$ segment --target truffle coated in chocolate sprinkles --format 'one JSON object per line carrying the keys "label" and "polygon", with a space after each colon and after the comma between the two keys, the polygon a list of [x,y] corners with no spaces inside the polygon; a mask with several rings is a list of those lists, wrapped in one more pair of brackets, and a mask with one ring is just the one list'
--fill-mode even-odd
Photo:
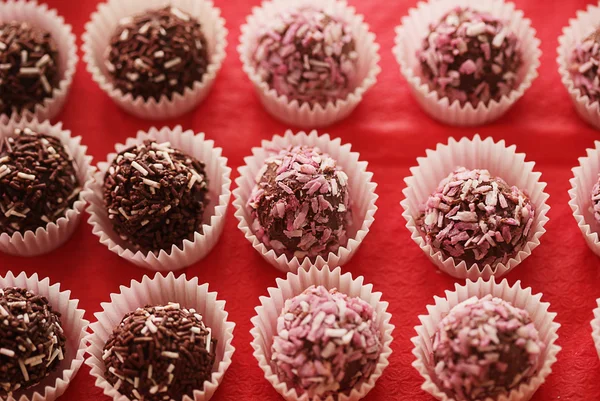
{"label": "truffle coated in chocolate sprinkles", "polygon": [[208,44],[199,22],[188,14],[172,5],[158,10],[153,10],[121,20],[118,28],[112,37],[105,58],[105,66],[114,86],[125,94],[130,93],[134,98],[141,96],[146,101],[152,98],[158,101],[165,94],[170,100],[175,92],[183,95],[185,88],[192,88],[195,82],[201,82],[209,64]]}
{"label": "truffle coated in chocolate sprinkles", "polygon": [[600,71],[599,67],[600,61],[600,27],[580,43],[577,44],[572,51],[568,63],[568,67],[575,87],[579,89],[582,96],[588,96],[590,104],[596,101],[600,100]]}
{"label": "truffle coated in chocolate sprinkles", "polygon": [[36,385],[56,369],[66,354],[66,338],[61,326],[60,313],[54,312],[46,297],[36,295],[25,289],[17,288],[0,289],[0,356],[0,398],[7,397],[16,391]]}
{"label": "truffle coated in chocolate sprinkles", "polygon": [[500,263],[506,263],[522,249],[528,240],[535,217],[535,208],[528,196],[515,186],[511,187],[500,178],[491,176],[487,170],[467,170],[461,166],[442,181],[436,191],[431,195],[424,206],[425,210],[418,222],[428,244],[443,253],[444,257],[453,257],[466,262],[468,267],[475,263],[481,271],[487,263],[493,267]]}
{"label": "truffle coated in chocolate sprinkles", "polygon": [[59,57],[57,46],[49,33],[26,22],[14,22],[0,23],[0,114],[10,115],[14,111],[19,113],[25,110],[33,111],[34,107],[45,99],[52,96],[53,89],[57,88],[60,82]]}
{"label": "truffle coated in chocolate sprinkles", "polygon": [[0,233],[7,233],[11,235],[17,232],[33,231],[63,217],[79,197],[81,187],[78,179],[74,160],[58,138],[33,131],[28,128],[15,130],[14,135],[0,140]]}
{"label": "truffle coated in chocolate sprinkles", "polygon": [[186,309],[175,303],[170,303],[164,306],[146,306],[126,315],[119,326],[115,328],[104,347],[105,378],[118,391],[132,400],[157,401],[171,400],[180,401],[185,394],[193,398],[193,390],[203,391],[205,381],[210,380],[216,357],[216,348],[217,340],[212,336],[211,329],[205,326],[201,315],[193,309]]}
{"label": "truffle coated in chocolate sprinkles", "polygon": [[597,184],[593,187],[591,196],[592,204],[592,212],[596,221],[600,224],[600,175]]}
{"label": "truffle coated in chocolate sprinkles", "polygon": [[122,151],[113,161],[104,178],[104,201],[115,232],[125,241],[133,247],[143,252],[169,251],[173,245],[181,247],[185,239],[193,240],[195,232],[202,232],[203,215],[209,202],[208,193],[208,184],[204,164],[192,157],[172,148],[169,143],[158,143],[153,140],[146,140],[140,144]]}

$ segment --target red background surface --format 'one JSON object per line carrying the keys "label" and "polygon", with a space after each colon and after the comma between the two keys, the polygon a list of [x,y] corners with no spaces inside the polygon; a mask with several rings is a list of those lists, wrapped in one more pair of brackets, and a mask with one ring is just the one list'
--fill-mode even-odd
{"label": "red background surface", "polygon": [[[420,314],[425,313],[434,296],[453,288],[455,280],[439,273],[410,238],[401,214],[403,179],[425,150],[451,137],[472,136],[475,132],[517,145],[518,151],[527,153],[527,160],[534,160],[551,197],[548,230],[532,256],[507,276],[510,283],[520,280],[536,292],[542,292],[561,323],[559,343],[563,348],[552,374],[534,397],[534,401],[598,399],[600,392],[600,365],[591,336],[590,322],[596,298],[600,297],[600,261],[587,247],[567,205],[571,168],[600,135],[577,116],[557,72],[556,56],[557,38],[578,9],[583,9],[591,2],[579,0],[516,0],[516,4],[532,21],[542,42],[543,55],[540,76],[513,109],[497,123],[474,129],[451,128],[437,123],[422,112],[411,95],[391,52],[395,27],[416,0],[350,0],[371,26],[381,46],[382,71],[376,85],[349,119],[325,130],[353,146],[369,164],[380,195],[375,223],[357,255],[344,269],[355,276],[363,275],[389,303],[396,329],[390,366],[365,401],[402,400],[428,401],[433,399],[420,389],[422,379],[412,367],[411,339]],[[272,118],[264,111],[242,69],[236,49],[242,22],[259,0],[216,0],[229,28],[227,58],[209,97],[197,110],[176,120],[157,123],[136,119],[119,110],[91,79],[83,62],[79,63],[69,101],[59,119],[76,135],[81,135],[95,161],[103,161],[116,143],[152,126],[176,125],[202,132],[222,147],[231,167],[238,168],[253,147],[288,128]],[[234,361],[215,396],[214,401],[254,400],[273,401],[281,399],[264,378],[250,347],[250,321],[259,297],[283,275],[262,260],[236,227],[237,222],[230,207],[224,233],[218,245],[206,259],[185,270],[186,274],[198,277],[226,300],[230,319],[236,323]],[[88,224],[84,223],[65,246],[43,257],[27,259],[0,255],[0,275],[7,271],[37,273],[71,290],[90,320],[111,294],[134,279],[139,280],[148,272],[121,259],[99,243]],[[48,5],[59,10],[78,36],[97,5],[97,0],[47,0]],[[95,401],[108,400],[94,384],[85,365],[61,400],[66,401],[86,400]]]}

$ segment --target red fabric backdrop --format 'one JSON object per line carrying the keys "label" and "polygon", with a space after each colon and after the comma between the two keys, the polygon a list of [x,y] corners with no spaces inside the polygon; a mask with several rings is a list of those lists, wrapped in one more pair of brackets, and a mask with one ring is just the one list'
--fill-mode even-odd
{"label": "red fabric backdrop", "polygon": [[[369,164],[380,195],[375,223],[357,255],[344,269],[356,276],[364,275],[389,303],[396,329],[391,364],[365,401],[402,400],[430,401],[431,397],[420,390],[422,379],[412,367],[411,339],[420,314],[425,313],[434,296],[453,288],[455,280],[439,273],[410,238],[399,206],[409,169],[425,151],[452,136],[456,138],[478,132],[483,136],[504,139],[536,162],[551,195],[548,231],[531,257],[507,276],[510,283],[520,280],[536,292],[542,292],[561,323],[559,343],[563,348],[548,380],[535,395],[534,400],[596,400],[600,391],[600,365],[591,337],[590,321],[596,298],[600,297],[600,260],[587,248],[567,204],[571,169],[600,136],[577,116],[560,81],[556,61],[557,39],[569,18],[592,2],[581,0],[516,0],[517,5],[532,21],[542,42],[543,57],[539,77],[525,95],[505,117],[491,125],[470,129],[453,128],[439,124],[423,113],[411,95],[391,52],[395,27],[416,0],[350,0],[371,26],[380,44],[383,70],[376,85],[349,119],[325,130],[353,146]],[[83,62],[79,63],[69,101],[58,119],[83,140],[96,162],[104,159],[116,143],[154,125],[182,125],[197,132],[203,131],[222,148],[232,169],[240,166],[252,147],[288,128],[272,118],[264,111],[242,69],[236,49],[241,24],[259,0],[216,0],[229,28],[227,58],[211,94],[197,110],[176,120],[157,123],[136,119],[119,110],[91,79]],[[230,207],[224,232],[218,245],[206,259],[185,270],[186,274],[198,277],[225,299],[230,317],[236,324],[234,361],[213,400],[218,401],[256,400],[273,401],[281,399],[264,378],[252,354],[249,324],[259,297],[283,275],[262,260],[236,227],[237,222]],[[71,290],[90,320],[112,293],[133,279],[140,280],[147,272],[124,261],[100,244],[85,221],[66,245],[48,255],[29,259],[0,255],[0,275],[7,271],[37,273]],[[98,0],[47,0],[48,4],[59,11],[80,36]],[[108,400],[95,385],[84,366],[61,400]]]}

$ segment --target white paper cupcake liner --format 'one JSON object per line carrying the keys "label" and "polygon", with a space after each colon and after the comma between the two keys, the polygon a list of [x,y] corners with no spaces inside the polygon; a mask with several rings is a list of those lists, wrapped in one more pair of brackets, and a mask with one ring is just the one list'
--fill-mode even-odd
{"label": "white paper cupcake liner", "polygon": [[[221,16],[220,10],[209,0],[110,0],[98,6],[98,10],[91,16],[91,21],[86,24],[86,31],[83,36],[83,45],[84,59],[87,64],[87,68],[94,80],[109,96],[116,104],[129,113],[140,118],[154,120],[173,118],[180,116],[190,111],[206,98],[210,91],[226,56],[227,36],[228,31],[225,27],[225,21]],[[169,5],[174,6],[189,14],[199,21],[208,43],[210,62],[201,82],[195,82],[192,88],[186,88],[183,94],[175,93],[170,100],[165,94],[158,101],[152,97],[146,101],[140,96],[135,98],[130,94],[114,87],[108,75],[104,61],[105,52],[109,45],[110,39],[122,18],[133,16],[151,9],[158,9]]]}
{"label": "white paper cupcake liner", "polygon": [[[409,10],[409,15],[402,18],[402,25],[396,28],[395,46],[393,51],[400,66],[401,72],[410,85],[414,96],[423,109],[432,117],[446,124],[460,126],[470,126],[486,124],[497,119],[507,112],[516,101],[520,99],[538,75],[537,69],[540,65],[541,52],[540,47],[540,40],[535,37],[536,31],[531,26],[531,21],[523,16],[523,12],[515,9],[514,4],[500,0],[431,0],[427,2],[419,2],[416,8]],[[436,91],[432,91],[426,81],[420,76],[419,65],[416,53],[422,46],[422,42],[429,32],[430,24],[435,23],[447,12],[456,6],[467,7],[477,10],[489,12],[496,17],[508,22],[508,27],[519,38],[524,64],[519,73],[519,86],[498,101],[492,99],[488,105],[481,103],[475,108],[469,103],[463,106],[457,101],[450,104],[448,97],[440,98]]]}
{"label": "white paper cupcake liner", "polygon": [[61,362],[56,370],[38,384],[30,388],[18,391],[12,396],[8,396],[4,401],[54,401],[64,393],[78,372],[83,363],[86,346],[85,340],[89,323],[84,317],[85,311],[78,308],[79,300],[69,298],[71,294],[69,290],[61,291],[60,284],[50,284],[49,278],[39,279],[37,273],[29,277],[24,273],[15,276],[11,271],[4,276],[0,278],[0,288],[15,287],[24,288],[35,294],[46,297],[55,312],[61,313],[61,325],[67,340],[65,357]]}
{"label": "white paper cupcake liner", "polygon": [[[418,166],[410,168],[412,176],[405,179],[407,186],[403,191],[405,198],[401,203],[404,210],[403,216],[407,221],[406,227],[410,230],[413,239],[440,270],[456,278],[475,280],[480,277],[488,280],[491,276],[502,277],[529,256],[540,243],[540,238],[546,231],[544,227],[549,220],[547,214],[550,208],[546,203],[549,197],[544,191],[547,184],[540,181],[541,173],[533,171],[535,163],[525,161],[525,154],[516,152],[516,146],[506,146],[504,140],[495,143],[492,138],[481,139],[478,134],[473,139],[463,138],[458,142],[452,137],[447,145],[438,144],[435,151],[428,150],[426,157],[417,158]],[[524,247],[505,264],[501,263],[493,267],[488,264],[484,266],[468,265],[463,261],[459,262],[451,257],[445,258],[441,252],[428,245],[417,223],[422,207],[430,195],[435,192],[441,181],[458,167],[464,167],[468,169],[486,169],[494,176],[502,178],[510,185],[516,186],[527,194],[535,206],[535,216],[528,241]]]}
{"label": "white paper cupcake liner", "polygon": [[569,25],[563,29],[563,35],[559,37],[559,45],[557,49],[558,56],[557,61],[562,81],[568,92],[579,115],[590,124],[599,129],[600,129],[600,105],[597,101],[591,102],[588,96],[583,94],[580,90],[576,88],[573,80],[569,71],[568,64],[571,54],[576,45],[582,41],[598,28],[598,21],[600,21],[600,6],[590,4],[585,11],[577,11],[577,18],[569,19]]}
{"label": "white paper cupcake liner", "polygon": [[598,307],[593,311],[594,315],[594,319],[591,321],[592,331],[592,337],[594,341],[595,347],[600,358],[600,299],[597,300]]}
{"label": "white paper cupcake liner", "polygon": [[[378,292],[373,292],[372,284],[364,284],[363,276],[353,279],[350,273],[342,274],[340,267],[331,270],[327,265],[320,269],[314,266],[307,270],[301,270],[296,274],[288,273],[286,280],[277,278],[277,288],[268,288],[269,297],[260,297],[261,305],[255,308],[257,315],[251,319],[253,326],[251,333],[253,340],[251,344],[254,350],[253,354],[258,361],[260,368],[265,372],[265,377],[285,400],[290,401],[357,401],[366,396],[373,388],[385,369],[389,364],[389,360],[392,350],[390,346],[393,340],[392,334],[394,327],[390,322],[392,315],[387,311],[388,303],[381,300],[382,294]],[[318,286],[322,285],[328,289],[335,288],[342,293],[352,297],[358,297],[370,304],[374,309],[377,315],[377,323],[382,336],[383,348],[376,369],[366,382],[354,389],[348,394],[341,394],[336,397],[330,396],[324,399],[318,396],[311,398],[306,394],[299,396],[295,389],[289,389],[285,383],[281,383],[271,363],[271,346],[273,342],[273,338],[277,333],[277,320],[284,306],[286,300],[298,295],[313,285]]]}
{"label": "white paper cupcake liner", "polygon": [[441,390],[436,383],[436,378],[431,376],[433,367],[432,354],[433,347],[432,342],[440,322],[454,306],[473,297],[481,298],[489,294],[509,302],[514,306],[527,311],[540,335],[540,339],[546,346],[543,352],[543,360],[540,364],[537,374],[527,383],[522,384],[506,396],[499,397],[498,401],[528,401],[552,371],[551,366],[556,362],[558,353],[562,348],[555,343],[558,338],[557,331],[561,325],[554,321],[556,313],[549,312],[550,303],[541,302],[542,293],[533,295],[531,288],[522,288],[519,280],[511,287],[505,278],[498,284],[493,276],[489,281],[485,281],[481,278],[475,282],[468,279],[464,285],[455,284],[455,291],[445,291],[446,298],[434,297],[435,305],[427,306],[427,315],[419,316],[420,326],[414,327],[418,335],[411,339],[414,345],[413,354],[416,358],[412,365],[416,368],[425,380],[422,389],[437,399],[444,401],[455,401]]}
{"label": "white paper cupcake liner", "polygon": [[178,303],[185,308],[193,308],[203,317],[203,321],[211,330],[213,337],[217,339],[216,360],[210,381],[205,381],[203,391],[195,390],[193,398],[185,396],[182,401],[208,401],[217,389],[232,361],[232,356],[235,350],[232,343],[235,324],[227,320],[228,314],[225,309],[225,301],[217,300],[217,292],[209,292],[208,284],[199,284],[197,277],[187,280],[185,274],[175,278],[174,273],[169,273],[166,277],[158,273],[151,279],[145,275],[141,282],[132,280],[129,287],[122,286],[120,294],[111,294],[111,302],[101,304],[103,311],[95,314],[97,321],[90,326],[92,333],[87,338],[89,345],[87,349],[88,356],[86,363],[91,369],[90,374],[96,378],[95,385],[103,390],[104,394],[116,401],[134,401],[119,393],[104,377],[105,369],[103,358],[103,349],[114,328],[118,326],[126,314],[146,305],[164,305],[170,302]]}
{"label": "white paper cupcake liner", "polygon": [[[184,132],[180,125],[171,130],[166,127],[159,130],[153,127],[148,133],[139,131],[135,138],[128,138],[125,143],[115,145],[116,153],[109,154],[106,162],[98,163],[98,171],[94,176],[94,180],[83,196],[89,204],[87,210],[90,215],[88,222],[92,225],[94,234],[100,238],[100,242],[123,258],[141,267],[155,271],[170,271],[184,268],[204,258],[216,244],[224,228],[225,218],[231,194],[231,169],[227,165],[227,159],[222,156],[222,149],[214,146],[214,141],[205,139],[204,133],[196,134],[190,130]],[[169,251],[162,250],[156,254],[152,252],[145,253],[130,249],[115,231],[104,204],[103,185],[106,172],[119,152],[143,142],[147,139],[153,139],[160,143],[169,142],[172,147],[205,163],[209,189],[210,202],[204,213],[203,233],[196,232],[192,241],[184,240],[182,247],[173,246]]]}
{"label": "white paper cupcake liner", "polygon": [[72,208],[67,211],[65,215],[56,221],[39,228],[35,231],[28,231],[24,234],[18,233],[11,235],[4,233],[0,234],[0,251],[13,255],[24,256],[35,256],[50,252],[64,244],[71,236],[79,224],[86,203],[83,198],[84,189],[91,183],[95,169],[92,165],[92,157],[86,154],[87,147],[82,145],[80,136],[72,137],[70,131],[63,129],[62,122],[52,126],[48,121],[40,122],[34,118],[31,122],[14,116],[10,120],[0,125],[0,142],[5,137],[14,135],[14,129],[22,129],[26,127],[38,132],[59,138],[67,151],[72,155],[75,165],[78,179],[82,190]]}
{"label": "white paper cupcake liner", "polygon": [[[252,149],[253,155],[245,158],[246,165],[238,169],[240,175],[236,180],[237,188],[233,191],[234,199],[235,216],[239,221],[238,227],[256,250],[262,255],[264,259],[283,272],[295,272],[299,269],[309,269],[313,264],[320,268],[325,265],[334,266],[340,266],[345,264],[354,256],[374,221],[374,215],[377,210],[376,201],[378,196],[375,192],[377,184],[371,181],[373,174],[367,171],[367,162],[359,161],[360,154],[356,152],[351,152],[351,144],[342,145],[339,138],[333,139],[327,134],[319,136],[317,132],[313,131],[308,134],[301,132],[294,134],[289,129],[284,136],[276,136],[270,141],[263,141],[261,147]],[[353,224],[348,230],[348,243],[335,253],[329,253],[326,258],[319,256],[313,261],[308,257],[300,260],[296,256],[290,260],[285,254],[277,256],[274,250],[267,248],[257,237],[252,229],[253,218],[247,203],[256,184],[256,178],[265,161],[272,153],[273,149],[281,149],[289,146],[303,145],[317,147],[323,152],[328,154],[333,158],[349,177],[349,188],[352,205]]]}
{"label": "white paper cupcake liner", "polygon": [[572,169],[574,176],[570,181],[571,185],[569,192],[570,199],[569,204],[573,211],[573,215],[589,247],[596,255],[600,256],[600,223],[595,220],[592,205],[591,193],[594,186],[598,181],[600,173],[600,141],[595,141],[595,149],[587,149],[587,157],[578,158],[581,165]]}
{"label": "white paper cupcake liner", "polygon": [[[308,128],[317,128],[327,126],[348,117],[361,101],[364,95],[376,82],[376,78],[381,70],[378,64],[380,60],[379,52],[379,46],[375,41],[375,35],[369,31],[369,26],[364,21],[364,16],[355,14],[355,9],[347,4],[345,0],[273,0],[263,2],[261,6],[253,8],[253,12],[247,19],[247,23],[241,27],[240,44],[238,48],[244,70],[252,82],[263,105],[270,114],[289,125]],[[359,56],[356,84],[356,89],[345,98],[335,102],[330,102],[324,107],[318,103],[312,107],[307,103],[300,104],[297,100],[291,100],[285,95],[278,95],[275,89],[271,89],[267,83],[263,81],[254,68],[251,60],[260,32],[261,26],[282,11],[302,5],[311,5],[345,21],[350,25],[356,42],[356,50]]]}
{"label": "white paper cupcake liner", "polygon": [[36,118],[40,121],[53,119],[62,110],[70,90],[78,59],[77,53],[76,38],[70,25],[66,24],[64,18],[58,15],[56,9],[49,10],[46,4],[38,5],[37,1],[13,0],[0,3],[0,23],[14,21],[25,21],[50,33],[57,45],[59,56],[59,70],[61,78],[58,87],[53,89],[52,96],[47,98],[41,103],[35,106],[33,111],[26,110],[20,113],[14,113],[10,116],[0,114],[0,122],[5,123],[12,117],[23,117],[29,119]]}

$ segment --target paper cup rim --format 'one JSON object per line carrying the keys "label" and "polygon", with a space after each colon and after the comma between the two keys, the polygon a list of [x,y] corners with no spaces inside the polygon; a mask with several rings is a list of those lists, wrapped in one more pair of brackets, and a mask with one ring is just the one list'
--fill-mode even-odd
{"label": "paper cup rim", "polygon": [[[469,297],[476,296],[480,298],[489,294],[509,302],[515,306],[527,310],[534,306],[540,309],[546,319],[550,319],[550,323],[545,337],[549,337],[544,342],[546,346],[544,361],[536,375],[527,382],[520,384],[518,388],[513,390],[508,394],[497,397],[499,401],[509,401],[528,400],[545,381],[552,371],[552,366],[557,360],[557,354],[563,349],[555,343],[559,337],[557,333],[561,325],[555,321],[557,314],[549,311],[550,303],[541,301],[542,293],[533,294],[531,288],[522,288],[520,279],[511,286],[505,278],[497,284],[495,276],[487,280],[480,278],[476,281],[468,279],[464,285],[456,283],[454,291],[446,290],[445,297],[434,296],[435,304],[427,306],[428,315],[419,315],[420,325],[414,328],[418,334],[410,339],[414,347],[412,351],[415,361],[411,364],[425,380],[420,388],[440,401],[454,401],[454,399],[441,390],[430,375],[427,362],[423,358],[421,335],[429,333],[428,327],[432,328],[438,324],[442,319],[431,317],[431,312],[438,308],[447,312],[459,303],[468,300],[460,295],[461,290],[471,293],[476,291],[477,295],[469,295]],[[527,299],[520,302],[521,306],[506,299],[512,290],[515,298],[518,294]],[[534,322],[537,329],[541,331],[540,323]],[[491,401],[491,398],[486,398],[486,401]],[[544,322],[543,327],[549,324]]]}
{"label": "paper cup rim", "polygon": [[287,130],[284,135],[275,135],[271,140],[263,140],[260,147],[252,147],[252,155],[244,158],[246,164],[238,168],[239,176],[235,179],[236,187],[233,192],[234,199],[233,204],[235,211],[234,215],[239,221],[238,227],[250,243],[269,263],[282,272],[295,272],[300,269],[308,270],[312,265],[322,266],[326,265],[335,266],[344,265],[352,258],[366,236],[375,220],[374,215],[378,209],[376,202],[379,197],[375,192],[377,184],[372,181],[373,174],[367,171],[368,162],[358,161],[360,172],[367,181],[370,197],[366,214],[361,224],[353,238],[349,238],[346,246],[340,246],[337,252],[330,252],[325,258],[319,254],[313,262],[308,256],[301,260],[295,256],[290,259],[284,254],[277,256],[274,250],[266,247],[258,238],[252,230],[252,221],[247,220],[243,213],[247,210],[246,204],[247,200],[243,196],[241,187],[251,174],[248,163],[255,159],[261,159],[256,152],[275,147],[279,147],[276,142],[282,142],[290,145],[294,143],[296,138],[302,143],[307,144],[320,138],[346,151],[358,159],[360,153],[351,151],[351,144],[341,145],[341,138],[333,138],[327,133],[319,135],[317,131],[313,130],[308,133],[301,131],[295,133],[291,130]]}
{"label": "paper cup rim", "polygon": [[[381,300],[382,292],[373,292],[373,284],[364,284],[364,277],[360,276],[354,279],[350,273],[342,273],[340,266],[332,270],[326,265],[321,268],[313,266],[308,270],[300,270],[296,273],[287,273],[286,279],[276,278],[276,287],[268,287],[269,296],[260,296],[260,305],[255,308],[256,315],[251,319],[252,327],[250,333],[253,338],[251,345],[254,350],[253,354],[264,373],[264,376],[281,396],[288,401],[357,401],[365,396],[375,387],[376,383],[389,363],[389,358],[393,351],[391,347],[393,340],[392,334],[395,328],[391,321],[392,315],[388,310],[389,303]],[[259,327],[261,323],[261,315],[266,307],[271,303],[273,298],[277,296],[284,297],[281,289],[296,279],[303,290],[313,285],[322,285],[329,289],[341,286],[345,283],[359,285],[362,291],[355,296],[367,302],[376,309],[375,305],[379,306],[383,315],[379,318],[382,343],[382,348],[376,368],[367,382],[361,383],[357,388],[353,388],[349,394],[341,394],[324,398],[317,396],[310,398],[306,393],[299,396],[294,388],[290,389],[285,383],[281,383],[266,357],[260,341],[263,336]],[[294,296],[299,295],[301,291],[297,293],[294,290]]]}
{"label": "paper cup rim", "polygon": [[[92,227],[93,234],[97,236],[102,244],[121,257],[147,269],[155,271],[164,270],[179,270],[189,265],[189,263],[182,264],[172,260],[177,255],[182,255],[200,245],[214,235],[218,240],[222,231],[215,232],[211,231],[207,234],[207,228],[222,225],[226,216],[231,194],[231,169],[227,164],[227,158],[222,155],[222,148],[216,147],[213,140],[206,139],[205,133],[196,133],[192,130],[183,130],[182,126],[178,125],[173,128],[165,127],[159,129],[152,127],[147,131],[138,131],[135,137],[128,137],[124,143],[116,143],[113,152],[109,153],[103,162],[98,163],[98,170],[94,175],[94,179],[84,193],[84,199],[88,202],[87,211],[90,216],[88,222]],[[210,217],[210,224],[206,223],[202,224],[203,232],[195,232],[193,241],[184,240],[181,247],[173,245],[169,251],[161,250],[157,253],[151,252],[133,251],[115,242],[107,232],[103,224],[97,216],[96,208],[104,208],[104,204],[97,204],[94,200],[95,195],[103,201],[103,195],[98,193],[97,189],[92,187],[97,185],[101,187],[106,171],[119,152],[119,151],[148,139],[155,139],[158,135],[179,136],[183,138],[197,139],[205,146],[211,149],[212,157],[217,160],[218,169],[223,181],[221,187],[216,189],[218,199],[215,204],[214,211]],[[160,264],[159,258],[167,258],[171,260],[173,267],[164,269],[158,269],[154,267],[156,263]]]}

